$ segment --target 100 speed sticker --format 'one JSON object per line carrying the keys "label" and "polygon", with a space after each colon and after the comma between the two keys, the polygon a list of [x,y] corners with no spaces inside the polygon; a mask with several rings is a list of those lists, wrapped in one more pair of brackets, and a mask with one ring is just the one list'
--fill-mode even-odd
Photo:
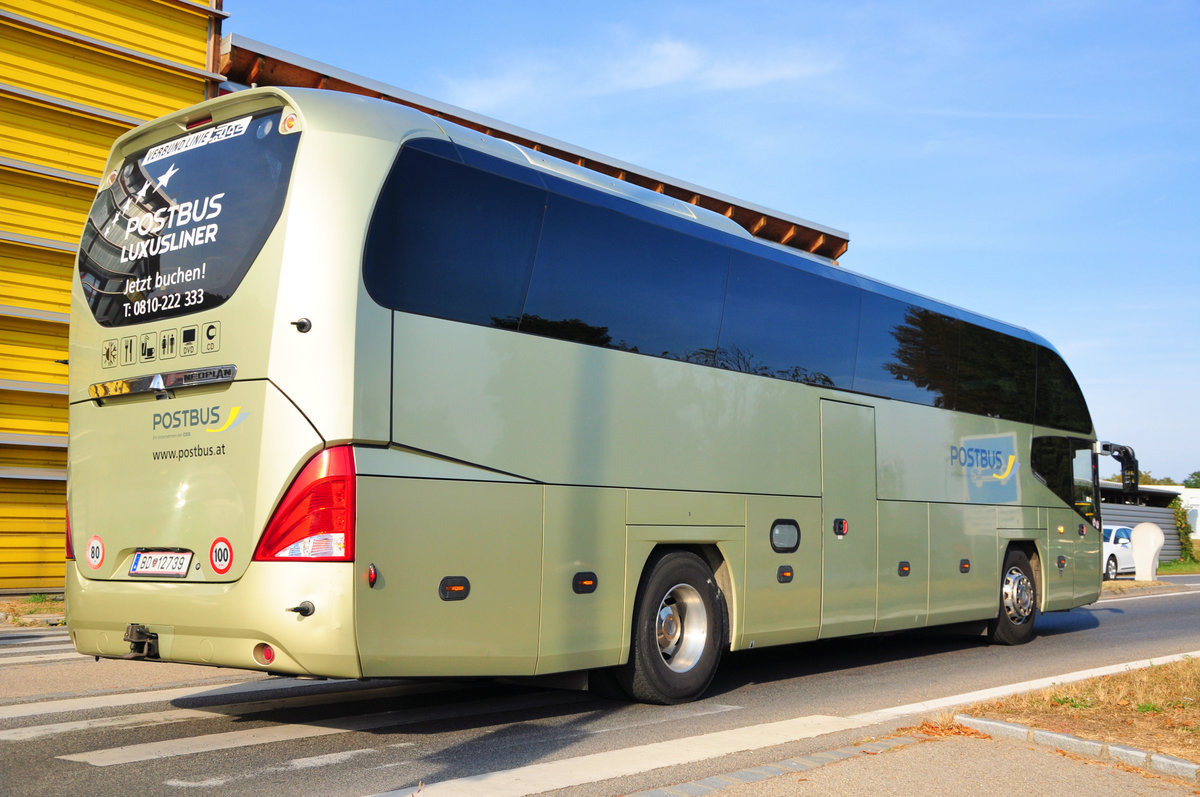
{"label": "100 speed sticker", "polygon": [[232,547],[228,539],[219,536],[212,544],[210,551],[209,562],[212,569],[217,575],[225,575],[231,569],[233,561],[233,554]]}

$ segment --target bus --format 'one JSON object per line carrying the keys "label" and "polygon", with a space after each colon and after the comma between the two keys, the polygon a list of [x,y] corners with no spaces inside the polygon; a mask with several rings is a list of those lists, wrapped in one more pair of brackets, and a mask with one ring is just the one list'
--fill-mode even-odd
{"label": "bus", "polygon": [[588,675],[591,685],[657,704],[693,700],[707,691],[724,651],[974,622],[996,643],[1027,642],[1040,613],[1082,606],[1099,597],[1101,570],[1096,438],[1084,395],[1058,352],[1036,334],[851,273],[829,259],[756,238],[726,217],[396,104],[319,90],[257,88],[211,100],[134,129],[116,140],[82,236],[72,288],[66,600],[69,635],[80,654],[339,678]]}

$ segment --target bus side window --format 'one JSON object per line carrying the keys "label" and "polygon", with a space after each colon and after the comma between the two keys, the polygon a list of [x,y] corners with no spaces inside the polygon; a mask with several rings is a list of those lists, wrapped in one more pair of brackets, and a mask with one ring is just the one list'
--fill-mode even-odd
{"label": "bus side window", "polygon": [[487,326],[515,325],[525,299],[545,206],[546,192],[540,188],[473,168],[451,159],[454,150],[445,142],[419,140],[405,144],[381,191],[369,229],[364,255],[363,274],[368,291],[375,301],[392,309]]}
{"label": "bus side window", "polygon": [[1031,462],[1035,475],[1063,501],[1084,517],[1090,521],[1097,517],[1097,495],[1093,463],[1094,459],[1089,442],[1065,437],[1042,436],[1034,438],[1032,443]]}

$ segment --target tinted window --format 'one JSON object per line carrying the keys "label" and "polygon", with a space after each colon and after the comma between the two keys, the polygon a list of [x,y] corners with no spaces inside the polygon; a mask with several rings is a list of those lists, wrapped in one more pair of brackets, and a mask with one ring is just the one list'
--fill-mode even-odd
{"label": "tinted window", "polygon": [[1093,431],[1090,415],[1081,391],[1074,377],[1060,356],[1048,348],[1038,346],[1037,351],[1037,374],[1035,423],[1041,426],[1063,429],[1089,435]]}
{"label": "tinted window", "polygon": [[209,310],[223,304],[239,285],[277,221],[283,207],[300,134],[280,134],[280,111],[244,117],[198,130],[143,151],[127,159],[98,194],[87,219],[78,259],[78,271],[85,297],[97,321],[104,326],[118,326]]}
{"label": "tinted window", "polygon": [[953,408],[959,347],[959,321],[944,315],[864,291],[854,390],[948,409]]}
{"label": "tinted window", "polygon": [[656,214],[625,200],[440,140],[418,139],[405,145],[381,191],[365,245],[364,279],[373,299],[395,309],[812,384],[847,389],[931,406],[1090,433],[1092,424],[1071,372],[1054,352],[994,330],[726,246],[715,232]]}
{"label": "tinted window", "polygon": [[1066,504],[1088,520],[1093,521],[1098,515],[1098,494],[1096,487],[1095,459],[1088,441],[1059,437],[1045,436],[1033,438],[1031,449],[1031,462],[1034,473]]}
{"label": "tinted window", "polygon": [[380,194],[368,234],[364,264],[364,281],[373,299],[394,309],[479,324],[515,324],[524,303],[545,203],[545,190],[458,163],[454,148],[446,142],[421,138],[405,145]]}
{"label": "tinted window", "polygon": [[1035,348],[1033,343],[967,322],[960,322],[960,352],[955,393],[955,408],[962,411],[1028,423],[1033,421],[1035,374]]}
{"label": "tinted window", "polygon": [[715,348],[730,255],[726,249],[626,215],[552,194],[521,326],[522,331],[669,358],[711,364]]}
{"label": "tinted window", "polygon": [[735,252],[733,257],[716,361],[717,366],[733,370],[812,384],[849,388],[852,384],[857,338],[860,292],[856,288],[771,261]]}

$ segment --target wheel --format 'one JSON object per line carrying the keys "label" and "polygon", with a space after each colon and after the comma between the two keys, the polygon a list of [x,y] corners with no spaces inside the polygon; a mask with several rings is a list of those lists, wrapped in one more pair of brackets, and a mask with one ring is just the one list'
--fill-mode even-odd
{"label": "wheel", "polygon": [[647,703],[672,704],[690,701],[702,695],[714,677],[724,645],[725,629],[723,600],[711,569],[701,558],[689,552],[670,551],[657,555],[648,565],[642,579],[635,604],[629,661],[614,673],[621,688],[632,698]]}
{"label": "wheel", "polygon": [[1113,580],[1117,578],[1118,572],[1118,564],[1115,556],[1110,556],[1107,561],[1104,576],[1105,580]]}
{"label": "wheel", "polygon": [[1006,552],[1001,577],[999,608],[996,618],[988,623],[988,640],[994,643],[1010,645],[1024,644],[1034,636],[1034,626],[1038,612],[1038,600],[1032,568],[1025,553],[1019,550],[1013,549]]}

